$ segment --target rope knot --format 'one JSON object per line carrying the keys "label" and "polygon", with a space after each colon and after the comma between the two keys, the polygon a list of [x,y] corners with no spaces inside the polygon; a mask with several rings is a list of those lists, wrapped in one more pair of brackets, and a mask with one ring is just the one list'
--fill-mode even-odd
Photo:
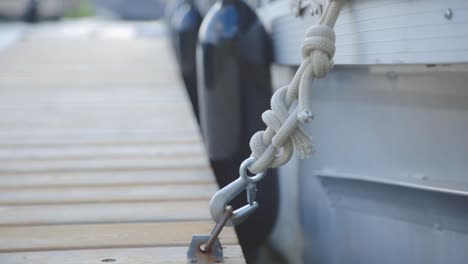
{"label": "rope knot", "polygon": [[262,120],[267,126],[266,130],[257,132],[251,139],[250,144],[253,156],[257,158],[256,162],[250,166],[249,170],[254,173],[259,173],[269,167],[274,168],[286,164],[291,158],[296,148],[301,158],[307,158],[313,151],[310,137],[305,132],[299,125],[295,114],[290,114],[290,107],[286,101],[288,87],[281,87],[273,96],[271,102],[271,110],[265,111],[262,115]]}
{"label": "rope knot", "polygon": [[333,57],[335,53],[335,39],[336,39],[334,30],[331,27],[323,25],[314,25],[307,31],[306,36],[302,44],[302,55],[305,60],[308,56],[313,66],[313,70],[314,76],[318,78],[322,78],[326,76],[328,72],[332,69],[334,65],[333,61]]}
{"label": "rope knot", "polygon": [[329,0],[320,20],[320,24],[313,26],[307,31],[305,40],[302,45],[302,55],[304,59],[293,78],[289,86],[278,89],[274,94],[271,101],[271,109],[263,113],[262,118],[267,127],[264,131],[259,131],[251,138],[250,145],[253,157],[258,158],[248,169],[253,173],[259,173],[264,171],[268,168],[278,167],[288,162],[296,149],[301,158],[306,158],[313,153],[311,139],[305,132],[300,124],[309,122],[313,119],[312,110],[312,96],[310,86],[315,78],[324,78],[333,66],[333,57],[335,53],[335,34],[333,29],[344,1]]}

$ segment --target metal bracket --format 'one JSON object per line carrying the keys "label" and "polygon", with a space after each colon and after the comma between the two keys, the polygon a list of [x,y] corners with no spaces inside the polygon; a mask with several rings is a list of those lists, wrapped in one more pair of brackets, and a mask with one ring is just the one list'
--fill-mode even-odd
{"label": "metal bracket", "polygon": [[304,2],[307,2],[303,0],[292,0],[290,6],[291,6],[291,10],[294,16],[299,17],[303,15],[304,11],[308,6],[308,4]]}
{"label": "metal bracket", "polygon": [[306,10],[309,9],[309,13],[311,16],[315,16],[315,15],[319,16],[322,14],[323,10],[323,6],[320,1],[316,0],[291,0],[291,5],[290,3],[292,13],[297,17],[301,17],[304,16]]}
{"label": "metal bracket", "polygon": [[211,236],[193,236],[187,255],[188,263],[193,264],[195,263],[200,264],[209,264],[222,263],[224,260],[222,247],[220,241],[217,239],[214,243],[210,251],[208,252],[204,252],[201,247],[204,245],[206,245]]}

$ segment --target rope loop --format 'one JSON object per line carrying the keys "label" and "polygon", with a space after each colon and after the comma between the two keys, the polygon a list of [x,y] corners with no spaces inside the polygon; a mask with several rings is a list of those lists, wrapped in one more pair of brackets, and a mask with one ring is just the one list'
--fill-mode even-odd
{"label": "rope loop", "polygon": [[308,31],[304,40],[302,44],[302,55],[305,60],[308,57],[313,65],[313,72],[315,77],[320,78],[325,77],[328,73],[334,66],[333,59],[335,52],[335,42],[336,38],[334,30],[330,27],[325,25],[316,25],[311,27]]}
{"label": "rope loop", "polygon": [[301,158],[305,158],[311,154],[312,150],[312,146],[310,138],[300,126],[298,126],[298,121],[295,114],[290,114],[290,110],[286,103],[285,98],[287,93],[288,87],[281,87],[273,96],[271,102],[271,110],[265,111],[262,115],[262,119],[267,126],[266,131],[260,131],[253,135],[250,142],[250,147],[252,151],[252,156],[257,158],[257,161],[249,167],[249,170],[254,173],[266,170],[268,167],[273,168],[281,166],[287,163],[291,158],[295,149],[299,152]]}

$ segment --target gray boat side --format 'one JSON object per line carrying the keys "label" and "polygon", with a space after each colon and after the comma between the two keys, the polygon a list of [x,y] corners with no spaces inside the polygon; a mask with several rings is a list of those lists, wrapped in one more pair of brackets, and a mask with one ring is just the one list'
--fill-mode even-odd
{"label": "gray boat side", "polygon": [[[467,172],[468,137],[468,2],[461,0],[393,0],[389,1],[355,0],[347,3],[336,25],[337,43],[334,69],[325,79],[315,80],[313,96],[315,120],[307,129],[313,138],[316,151],[312,159],[295,161],[281,170],[280,185],[281,190],[280,215],[271,243],[293,263],[466,263],[468,256],[468,179]],[[270,31],[274,56],[273,77],[276,88],[288,84],[301,60],[301,43],[308,26],[317,23],[325,1],[261,1],[258,13]]]}

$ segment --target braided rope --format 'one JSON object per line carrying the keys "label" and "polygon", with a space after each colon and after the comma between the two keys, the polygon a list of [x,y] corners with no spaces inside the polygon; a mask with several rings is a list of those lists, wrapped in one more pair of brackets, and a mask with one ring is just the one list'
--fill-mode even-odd
{"label": "braided rope", "polygon": [[264,112],[261,119],[268,126],[264,131],[260,131],[252,136],[250,143],[252,155],[258,160],[248,168],[253,173],[259,173],[264,171],[268,168],[275,168],[283,165],[290,160],[295,150],[299,153],[301,159],[309,158],[313,151],[311,139],[299,124],[310,123],[313,118],[311,107],[311,88],[309,84],[316,78],[324,78],[333,67],[333,58],[335,51],[335,34],[333,29],[342,6],[342,0],[330,0],[326,7],[318,25],[314,25],[307,31],[305,39],[302,44],[302,54],[303,60],[290,85],[279,89],[274,94],[271,101],[271,109]]}

